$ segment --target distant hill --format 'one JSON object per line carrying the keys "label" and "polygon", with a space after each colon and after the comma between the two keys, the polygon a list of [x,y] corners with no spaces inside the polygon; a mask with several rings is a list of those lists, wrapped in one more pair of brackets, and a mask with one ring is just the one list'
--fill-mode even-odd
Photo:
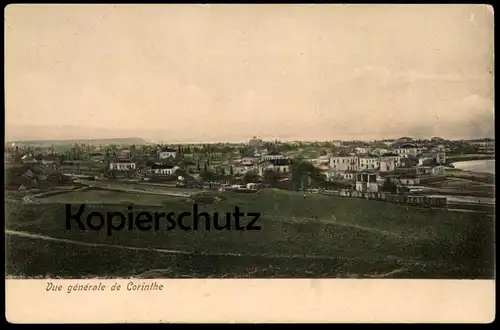
{"label": "distant hill", "polygon": [[139,145],[148,144],[148,142],[141,138],[135,137],[128,138],[115,138],[93,139],[78,139],[56,140],[26,140],[12,141],[8,141],[7,144],[15,143],[15,144],[20,146],[24,145],[37,146],[48,146],[55,145],[53,146],[64,145],[76,144],[97,145],[109,145],[113,144],[120,145],[130,145],[134,144]]}

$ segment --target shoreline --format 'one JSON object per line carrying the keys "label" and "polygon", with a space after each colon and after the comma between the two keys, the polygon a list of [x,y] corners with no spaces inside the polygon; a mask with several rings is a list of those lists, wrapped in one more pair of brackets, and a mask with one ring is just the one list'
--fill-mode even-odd
{"label": "shoreline", "polygon": [[485,160],[495,160],[495,154],[473,154],[469,155],[451,155],[446,157],[446,165],[452,165],[453,163],[466,161]]}

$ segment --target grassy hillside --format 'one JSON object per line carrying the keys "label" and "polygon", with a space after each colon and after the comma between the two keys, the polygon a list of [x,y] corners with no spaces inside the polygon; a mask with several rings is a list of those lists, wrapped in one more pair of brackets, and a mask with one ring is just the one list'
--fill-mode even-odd
{"label": "grassy hillside", "polygon": [[[65,230],[65,209],[63,204],[22,205],[11,203],[7,205],[7,229],[40,234],[79,241],[142,247],[183,250],[198,253],[203,252],[215,255],[198,257],[197,262],[191,261],[196,257],[160,255],[154,252],[111,251],[107,248],[93,248],[68,245],[63,249],[60,243],[35,241],[30,239],[9,237],[8,243],[9,263],[7,269],[9,273],[43,275],[52,270],[47,263],[53,263],[52,273],[90,275],[137,274],[154,268],[171,269],[173,262],[180,270],[164,276],[177,276],[191,272],[200,276],[244,276],[254,267],[255,276],[268,276],[264,269],[281,266],[281,276],[332,276],[366,276],[383,271],[401,270],[399,277],[474,278],[492,276],[493,234],[493,218],[471,213],[460,213],[414,208],[375,201],[315,195],[304,196],[299,193],[268,189],[255,194],[222,193],[219,203],[200,206],[200,212],[233,212],[236,205],[243,212],[261,212],[261,231],[206,231],[201,222],[199,231],[183,231],[179,229],[167,231],[119,231],[109,237],[103,232]],[[183,212],[192,210],[192,202],[181,198],[166,198],[161,206],[134,206],[134,212]],[[112,211],[128,212],[124,203],[88,205],[85,214],[95,211],[104,213]],[[210,260],[227,270],[214,269],[205,271],[200,260]],[[111,257],[114,271],[107,266],[102,265],[104,255]],[[214,254],[240,253],[245,256],[235,257]],[[287,271],[284,265],[297,269]],[[293,261],[283,257],[294,255]],[[191,218],[186,218],[185,224],[190,224]],[[66,260],[67,266],[59,260]],[[233,273],[227,269],[233,267]],[[273,275],[278,276],[275,269]]]}

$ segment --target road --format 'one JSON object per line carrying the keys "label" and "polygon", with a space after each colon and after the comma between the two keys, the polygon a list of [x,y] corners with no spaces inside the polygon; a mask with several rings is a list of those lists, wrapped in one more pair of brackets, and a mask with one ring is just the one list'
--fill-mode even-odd
{"label": "road", "polygon": [[159,190],[147,187],[139,189],[135,188],[126,188],[115,185],[97,181],[86,181],[82,180],[81,182],[89,187],[96,188],[104,188],[123,191],[124,192],[134,192],[151,194],[160,195],[174,196],[183,197],[190,197],[192,194],[183,193],[163,190]]}

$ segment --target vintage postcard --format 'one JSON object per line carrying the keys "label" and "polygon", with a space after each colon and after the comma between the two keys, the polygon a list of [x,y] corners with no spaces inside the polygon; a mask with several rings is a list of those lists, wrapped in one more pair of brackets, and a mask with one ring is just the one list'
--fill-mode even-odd
{"label": "vintage postcard", "polygon": [[258,323],[455,322],[486,323],[495,320],[494,214],[495,210],[494,69],[493,7],[484,5],[215,5],[18,5],[5,7],[5,166],[6,318],[11,323],[168,323],[233,322]]}

